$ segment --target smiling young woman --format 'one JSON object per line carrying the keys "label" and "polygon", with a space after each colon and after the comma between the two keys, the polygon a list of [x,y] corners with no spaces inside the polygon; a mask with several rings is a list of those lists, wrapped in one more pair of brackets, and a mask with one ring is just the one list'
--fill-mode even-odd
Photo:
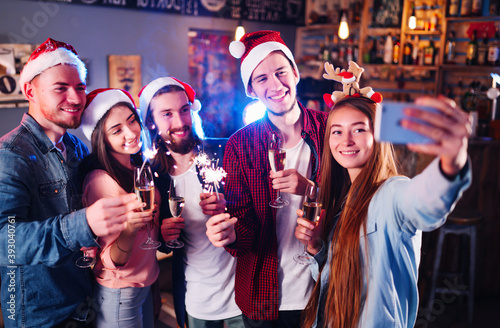
{"label": "smiling young woman", "polygon": [[[310,266],[316,284],[304,313],[304,327],[412,327],[415,323],[418,306],[418,293],[417,284],[420,255],[421,232],[433,230],[444,224],[447,216],[472,180],[467,158],[467,138],[471,127],[467,114],[444,98],[422,98],[417,100],[418,104],[431,106],[455,118],[450,122],[439,121],[439,115],[427,116],[424,112],[412,109],[409,118],[403,121],[403,126],[428,136],[439,135],[433,145],[408,145],[413,150],[438,156],[422,173],[411,180],[397,173],[391,144],[378,142],[374,138],[373,124],[378,105],[370,99],[363,97],[346,97],[336,103],[328,117],[321,168],[322,203],[325,211],[316,225],[305,219],[301,210],[297,210],[298,218],[295,236],[308,246],[307,250],[316,258]],[[417,116],[424,124],[412,121]]]}

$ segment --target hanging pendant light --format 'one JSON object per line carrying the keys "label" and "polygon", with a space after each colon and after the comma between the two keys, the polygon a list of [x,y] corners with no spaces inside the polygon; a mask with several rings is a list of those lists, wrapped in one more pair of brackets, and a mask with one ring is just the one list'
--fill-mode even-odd
{"label": "hanging pendant light", "polygon": [[415,7],[413,2],[412,5],[412,10],[410,18],[409,16],[408,27],[413,30],[416,28],[416,24]]}
{"label": "hanging pendant light", "polygon": [[348,26],[346,12],[344,11],[341,18],[338,34],[339,38],[343,40],[347,39],[349,36],[349,28]]}
{"label": "hanging pendant light", "polygon": [[238,23],[238,25],[235,32],[235,41],[239,41],[244,34],[246,33],[241,21],[241,19]]}

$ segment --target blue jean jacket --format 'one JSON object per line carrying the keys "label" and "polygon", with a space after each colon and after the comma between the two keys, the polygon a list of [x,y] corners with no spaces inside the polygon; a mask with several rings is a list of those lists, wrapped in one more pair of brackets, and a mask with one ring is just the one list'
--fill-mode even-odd
{"label": "blue jean jacket", "polygon": [[3,315],[6,327],[51,327],[70,317],[85,319],[89,313],[92,286],[90,269],[80,269],[75,264],[75,260],[83,254],[79,251],[82,246],[98,246],[87,223],[85,210],[79,210],[74,201],[81,193],[81,184],[78,178],[78,166],[83,157],[89,154],[86,146],[77,138],[69,134],[64,134],[63,141],[66,147],[66,161],[36,121],[30,115],[25,114],[20,125],[0,139],[0,249],[1,297]]}

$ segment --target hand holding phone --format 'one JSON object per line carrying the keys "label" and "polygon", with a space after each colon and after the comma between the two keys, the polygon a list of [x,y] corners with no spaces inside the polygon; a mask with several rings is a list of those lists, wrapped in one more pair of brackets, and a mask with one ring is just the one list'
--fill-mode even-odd
{"label": "hand holding phone", "polygon": [[[433,140],[423,135],[411,130],[405,128],[401,126],[401,120],[410,118],[404,114],[404,108],[415,108],[433,112],[437,114],[438,110],[432,107],[419,105],[412,103],[405,102],[383,101],[380,109],[377,110],[375,120],[375,139],[378,141],[390,142],[394,144],[424,144],[433,143]],[[411,118],[422,123],[424,122]]]}

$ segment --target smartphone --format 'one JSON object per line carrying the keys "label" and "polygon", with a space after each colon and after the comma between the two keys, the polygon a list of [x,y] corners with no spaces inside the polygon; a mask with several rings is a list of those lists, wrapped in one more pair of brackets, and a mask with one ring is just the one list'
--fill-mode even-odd
{"label": "smartphone", "polygon": [[[437,113],[439,111],[433,107],[418,105],[413,103],[405,102],[383,101],[380,109],[377,110],[375,120],[375,139],[378,141],[390,142],[394,144],[406,144],[411,143],[420,144],[433,143],[433,140],[421,134],[402,127],[400,122],[404,118],[408,118],[403,111],[405,108],[412,107]],[[412,118],[412,120],[420,121],[418,119]]]}

